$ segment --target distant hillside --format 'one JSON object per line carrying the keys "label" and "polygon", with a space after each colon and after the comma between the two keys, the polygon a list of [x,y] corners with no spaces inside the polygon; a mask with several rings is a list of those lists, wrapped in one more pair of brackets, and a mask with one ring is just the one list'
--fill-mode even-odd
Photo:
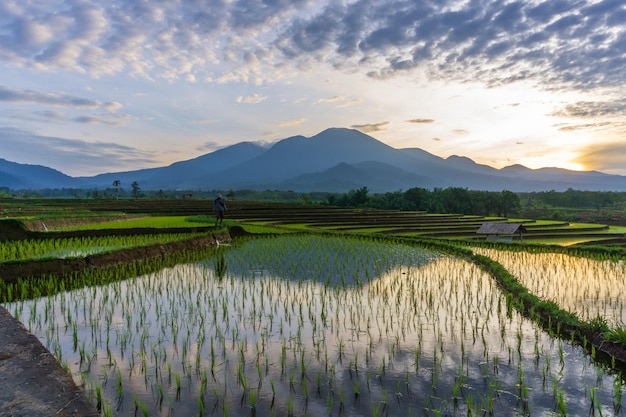
{"label": "distant hillside", "polygon": [[48,167],[37,165],[21,164],[13,162],[0,158],[0,187],[6,187],[12,189],[28,189],[63,188],[80,188],[86,186],[81,180],[69,176],[57,170]]}
{"label": "distant hillside", "polygon": [[117,179],[126,187],[136,180],[142,190],[239,189],[264,190],[270,189],[309,192],[313,191],[344,192],[366,186],[372,192],[396,191],[416,187],[432,189],[454,187],[492,191],[563,191],[569,188],[594,191],[626,191],[626,177],[595,172],[580,172],[554,168],[531,169],[518,165],[499,169],[479,164],[463,156],[438,157],[418,148],[395,149],[357,130],[338,128],[330,128],[312,137],[295,136],[279,141],[268,149],[250,142],[242,142],[190,160],[177,162],[165,167],[113,173],[105,173],[91,177],[73,178],[46,167],[18,164],[0,160],[0,186],[17,189],[70,188],[110,188]]}
{"label": "distant hillside", "polygon": [[142,189],[167,190],[203,188],[216,188],[211,186],[215,181],[217,174],[234,166],[246,162],[267,151],[267,149],[250,142],[242,142],[190,160],[177,162],[165,167],[113,173],[100,174],[93,177],[83,177],[82,179],[98,187],[110,187],[114,180],[119,180],[124,186],[129,186],[132,182],[137,181]]}

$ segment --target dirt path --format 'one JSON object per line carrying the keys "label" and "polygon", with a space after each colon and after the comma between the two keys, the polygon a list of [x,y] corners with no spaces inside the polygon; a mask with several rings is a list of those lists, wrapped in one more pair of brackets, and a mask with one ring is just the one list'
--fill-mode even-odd
{"label": "dirt path", "polygon": [[54,357],[40,342],[37,338],[25,329],[23,325],[12,316],[4,307],[0,306],[0,416],[14,417],[23,416],[59,417],[82,416],[96,416],[100,415],[76,385],[69,374],[65,371]]}

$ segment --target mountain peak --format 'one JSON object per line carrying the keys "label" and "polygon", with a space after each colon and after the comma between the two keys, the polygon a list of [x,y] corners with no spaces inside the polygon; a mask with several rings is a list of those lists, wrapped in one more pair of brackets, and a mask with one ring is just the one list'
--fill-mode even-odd
{"label": "mountain peak", "polygon": [[358,130],[332,127],[311,137],[295,136],[281,140],[268,148],[249,142],[241,142],[189,160],[174,163],[170,166],[76,178],[69,177],[48,168],[13,163],[0,159],[0,186],[35,189],[71,187],[81,188],[110,187],[114,179],[128,185],[136,180],[143,190],[222,189],[266,189],[284,187],[296,191],[318,191],[347,192],[352,187],[366,186],[378,192],[393,191],[415,187],[431,188],[462,187],[478,190],[495,191],[506,189],[513,191],[537,191],[575,189],[586,190],[619,191],[626,190],[626,177],[592,172],[577,172],[554,168],[530,169],[519,164],[499,169],[477,163],[466,157],[454,155],[444,159],[417,148],[396,149]]}

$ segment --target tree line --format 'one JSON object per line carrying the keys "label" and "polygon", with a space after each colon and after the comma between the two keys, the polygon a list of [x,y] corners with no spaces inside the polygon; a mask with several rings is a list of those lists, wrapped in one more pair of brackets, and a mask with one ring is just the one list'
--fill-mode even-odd
{"label": "tree line", "polygon": [[491,215],[508,217],[519,214],[529,209],[603,209],[626,210],[626,192],[573,190],[532,192],[492,191],[481,191],[458,187],[426,189],[418,187],[385,193],[371,194],[366,186],[344,193],[316,192],[303,193],[291,190],[252,190],[248,189],[232,190],[215,189],[195,190],[142,190],[137,182],[130,183],[130,189],[126,189],[120,182],[114,181],[111,186],[104,189],[62,189],[26,190],[16,191],[0,186],[0,198],[44,197],[108,199],[130,198],[177,199],[187,197],[195,199],[212,199],[219,191],[229,200],[266,201],[383,209],[391,210],[422,211],[433,213],[452,213],[487,216]]}
{"label": "tree line", "polygon": [[327,197],[328,204],[338,206],[361,207],[392,210],[415,211],[423,211],[431,213],[455,213],[471,215],[482,215],[509,216],[517,213],[521,208],[520,198],[516,193],[506,190],[498,192],[470,190],[466,188],[456,187],[427,189],[423,188],[411,188],[405,191],[399,191],[370,195],[367,187],[363,187],[344,194],[334,194]]}
{"label": "tree line", "polygon": [[518,193],[523,205],[533,207],[579,208],[604,209],[621,209],[626,208],[626,192],[604,191],[593,191],[575,190],[570,188],[563,192],[551,191]]}

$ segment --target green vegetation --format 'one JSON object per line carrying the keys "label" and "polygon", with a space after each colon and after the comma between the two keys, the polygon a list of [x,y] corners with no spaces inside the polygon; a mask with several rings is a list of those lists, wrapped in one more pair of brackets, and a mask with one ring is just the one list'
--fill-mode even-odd
{"label": "green vegetation", "polygon": [[[0,282],[0,301],[11,304],[12,313],[46,337],[49,349],[77,375],[107,414],[113,414],[113,402],[125,412],[148,415],[152,409],[190,407],[183,415],[206,414],[217,407],[231,414],[244,405],[249,413],[294,414],[317,401],[332,414],[362,403],[363,411],[407,415],[421,408],[428,415],[517,413],[553,411],[576,413],[561,382],[563,375],[582,375],[580,398],[590,398],[592,409],[607,414],[607,404],[621,404],[623,388],[621,373],[604,383],[615,391],[595,389],[609,378],[604,369],[620,372],[626,359],[613,356],[609,347],[624,346],[624,263],[623,229],[587,222],[576,224],[555,220],[510,219],[506,217],[378,210],[358,208],[234,201],[229,202],[228,227],[257,234],[220,247],[207,247],[154,259],[134,260],[123,265],[58,277],[25,278],[11,284]],[[58,224],[82,232],[111,230],[111,236],[99,239],[45,239],[50,233],[38,233],[40,240],[0,241],[1,253],[13,253],[2,262],[34,251],[50,257],[64,257],[57,248],[71,248],[80,256],[90,250],[103,251],[194,238],[193,229],[214,224],[205,201],[119,200],[107,201],[28,201],[13,217],[63,220],[62,211],[81,214]],[[522,241],[490,242],[475,234],[482,222],[522,222],[526,228]],[[117,229],[138,230],[153,227],[155,232],[143,237],[114,238]],[[516,397],[515,411],[507,408],[497,397],[503,390]],[[571,343],[584,347],[589,354],[570,363],[562,358],[581,354]],[[52,249],[24,249],[47,241]],[[98,307],[101,321],[86,316]],[[146,393],[125,391],[145,384]],[[387,397],[389,388],[398,397],[397,405]],[[583,369],[565,369],[574,363],[583,363]],[[183,233],[167,233],[176,227],[190,230]],[[516,385],[508,387],[505,375],[511,376]],[[397,262],[418,255],[418,260]],[[211,234],[228,231],[211,228]]]}
{"label": "green vegetation", "polygon": [[[398,416],[412,415],[420,411],[425,415],[529,415],[529,411],[548,416],[556,410],[578,415],[594,409],[606,414],[622,400],[622,381],[571,343],[567,330],[582,323],[553,304],[536,298],[500,265],[467,249],[444,241],[375,236],[351,237],[339,236],[296,235],[238,239],[229,247],[206,249],[198,258],[179,254],[170,268],[138,268],[132,265],[81,274],[84,284],[70,291],[56,279],[46,281],[58,290],[28,300],[18,297],[6,307],[44,340],[49,349],[70,368],[101,409],[124,415],[150,415],[162,412],[184,416],[209,414],[211,409],[241,415],[299,415],[325,409],[331,416],[346,413]],[[558,319],[542,332],[543,311]],[[26,291],[17,285],[13,292]]]}
{"label": "green vegetation", "polygon": [[79,257],[99,253],[111,252],[121,249],[188,240],[205,234],[162,234],[118,236],[84,237],[52,239],[11,241],[0,243],[0,262],[33,259],[51,259]]}
{"label": "green vegetation", "polygon": [[154,216],[139,218],[128,218],[103,222],[86,223],[62,228],[61,230],[69,231],[76,230],[91,230],[114,229],[147,228],[156,228],[160,229],[173,228],[177,228],[213,225],[215,221],[214,217],[205,215],[197,215],[195,216]]}

